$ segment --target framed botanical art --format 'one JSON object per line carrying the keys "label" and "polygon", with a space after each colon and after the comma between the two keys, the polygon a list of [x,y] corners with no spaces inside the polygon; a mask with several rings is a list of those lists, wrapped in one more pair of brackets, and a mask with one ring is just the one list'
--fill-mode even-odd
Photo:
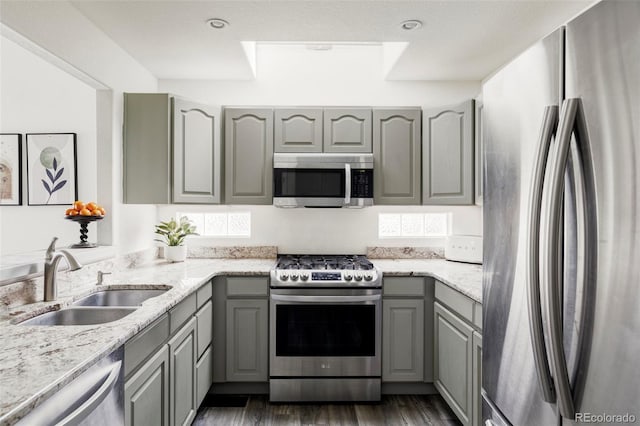
{"label": "framed botanical art", "polygon": [[22,163],[21,134],[6,134],[2,133],[0,136],[0,205],[22,205]]}
{"label": "framed botanical art", "polygon": [[27,171],[28,205],[71,205],[77,198],[77,180],[76,133],[31,133],[26,135]]}

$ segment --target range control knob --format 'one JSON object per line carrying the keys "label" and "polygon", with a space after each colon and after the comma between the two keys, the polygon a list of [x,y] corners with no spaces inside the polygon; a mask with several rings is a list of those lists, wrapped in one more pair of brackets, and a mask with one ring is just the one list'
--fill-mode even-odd
{"label": "range control knob", "polygon": [[296,272],[292,272],[290,276],[290,278],[292,281],[296,281],[298,278],[298,274]]}
{"label": "range control knob", "polygon": [[350,273],[352,272],[344,272],[343,278],[347,281],[351,281],[353,277],[354,276]]}
{"label": "range control knob", "polygon": [[371,281],[373,278],[373,274],[370,272],[365,272],[364,275],[364,279],[367,281]]}
{"label": "range control knob", "polygon": [[287,281],[289,277],[287,273],[288,272],[281,272],[279,275],[280,280],[285,281]]}
{"label": "range control knob", "polygon": [[307,272],[304,272],[300,273],[300,279],[304,281],[307,281],[309,278],[309,274]]}
{"label": "range control knob", "polygon": [[354,275],[355,280],[357,281],[361,281],[363,277],[361,272],[356,272]]}

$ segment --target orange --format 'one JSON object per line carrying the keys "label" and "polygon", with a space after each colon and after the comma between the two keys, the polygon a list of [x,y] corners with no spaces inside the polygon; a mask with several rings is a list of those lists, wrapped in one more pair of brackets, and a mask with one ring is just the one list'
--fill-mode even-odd
{"label": "orange", "polygon": [[71,215],[71,212],[76,210],[73,208],[68,208],[70,209],[66,209],[65,214],[66,215],[68,216]]}
{"label": "orange", "polygon": [[67,214],[70,216],[74,216],[78,215],[78,211],[74,209],[68,209],[71,211]]}
{"label": "orange", "polygon": [[102,207],[97,208],[100,210],[102,216],[104,216],[106,213],[105,209]]}
{"label": "orange", "polygon": [[75,201],[73,205],[75,209],[75,210],[80,211],[85,208],[85,204],[81,201]]}
{"label": "orange", "polygon": [[96,203],[94,202],[90,202],[86,204],[86,208],[92,211],[96,209],[98,207]]}
{"label": "orange", "polygon": [[86,208],[84,208],[80,210],[79,214],[82,216],[89,216],[91,215],[91,211]]}
{"label": "orange", "polygon": [[91,212],[92,217],[93,216],[102,216],[101,212],[99,211],[101,210],[96,209]]}

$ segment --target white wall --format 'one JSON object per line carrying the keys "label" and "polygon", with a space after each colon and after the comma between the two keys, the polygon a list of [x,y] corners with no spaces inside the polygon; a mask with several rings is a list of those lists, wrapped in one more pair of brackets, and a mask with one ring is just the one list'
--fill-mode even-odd
{"label": "white wall", "polygon": [[[257,54],[257,79],[250,81],[213,81],[159,80],[158,90],[180,95],[193,100],[220,107],[224,105],[326,105],[418,106],[426,109],[458,103],[477,96],[481,91],[479,82],[384,81],[382,74],[382,49],[374,47],[355,49],[345,46],[326,52],[309,51],[300,46],[259,46]],[[378,212],[452,212],[452,230],[454,234],[482,235],[482,211],[480,207],[388,207],[378,206],[359,210],[341,209],[278,209],[271,206],[159,206],[158,219],[163,221],[178,212],[207,212],[250,211],[252,215],[252,234],[250,239],[194,239],[191,244],[218,245],[277,245],[281,252],[354,252],[363,253],[367,246],[380,245],[443,246],[443,239],[377,239]]]}
{"label": "white wall", "polygon": [[[68,1],[50,2],[1,2],[2,33],[80,79],[87,82],[98,91],[94,105],[98,159],[96,166],[97,193],[98,201],[107,208],[107,217],[99,224],[98,241],[102,244],[116,245],[119,254],[149,248],[153,243],[153,228],[156,218],[156,206],[122,204],[122,125],[123,92],[156,92],[157,82],[154,76],[100,30]],[[27,223],[19,222],[16,226],[21,225],[27,227]]]}
{"label": "white wall", "polygon": [[[0,246],[0,254],[11,254],[46,248],[53,236],[59,236],[61,245],[79,242],[79,224],[64,220],[64,210],[70,206],[27,206],[27,178],[25,133],[77,133],[77,170],[79,199],[88,201],[97,199],[96,148],[96,90],[7,39],[0,37],[0,50],[2,69],[0,75],[1,112],[0,131],[4,133],[23,133],[22,206],[1,206],[0,228],[2,235]],[[95,225],[91,225],[89,233],[93,239],[96,235]]]}

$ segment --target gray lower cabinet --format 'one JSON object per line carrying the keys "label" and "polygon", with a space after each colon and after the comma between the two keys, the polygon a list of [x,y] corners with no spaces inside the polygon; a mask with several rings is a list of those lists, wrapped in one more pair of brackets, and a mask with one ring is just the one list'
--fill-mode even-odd
{"label": "gray lower cabinet", "polygon": [[382,381],[387,382],[422,382],[424,377],[423,373],[424,361],[423,355],[424,347],[424,299],[400,299],[384,298],[383,303],[383,326]]}
{"label": "gray lower cabinet", "polygon": [[323,110],[319,108],[314,109],[304,108],[293,108],[289,109],[279,108],[274,109],[274,152],[282,152],[317,153],[322,152],[323,118]]}
{"label": "gray lower cabinet", "polygon": [[472,357],[473,357],[472,400],[473,426],[482,426],[482,398],[481,394],[482,384],[482,335],[475,331],[473,333],[473,342]]}
{"label": "gray lower cabinet", "polygon": [[169,351],[170,375],[170,425],[189,425],[193,420],[197,411],[196,394],[196,365],[197,357],[196,334],[196,318],[191,318],[176,334],[168,343]]}
{"label": "gray lower cabinet", "polygon": [[226,380],[232,382],[263,382],[268,380],[268,301],[264,299],[231,299],[226,301]]}
{"label": "gray lower cabinet", "polygon": [[165,93],[124,93],[123,155],[123,168],[124,182],[123,195],[125,203],[140,204],[201,203],[221,203],[221,164],[222,158],[220,141],[215,137],[215,115],[218,111],[212,107],[193,103]]}
{"label": "gray lower cabinet", "polygon": [[267,108],[225,108],[224,113],[225,185],[225,204],[272,204],[273,136],[273,109]]}
{"label": "gray lower cabinet", "polygon": [[130,378],[126,381],[124,389],[124,404],[125,426],[151,425],[169,426],[169,354],[167,345],[163,345],[159,351],[152,357]]}
{"label": "gray lower cabinet", "polygon": [[371,123],[372,115],[370,108],[325,108],[324,113],[323,152],[336,153],[372,153],[372,130]]}
{"label": "gray lower cabinet", "polygon": [[403,109],[373,109],[373,151],[375,160],[374,169],[374,204],[409,205],[419,205],[421,201],[421,112],[420,108],[407,108]]}
{"label": "gray lower cabinet", "polygon": [[422,157],[423,194],[421,203],[429,205],[471,205],[474,201],[474,101],[470,100],[460,105],[449,108],[443,108],[425,112]]}
{"label": "gray lower cabinet", "polygon": [[437,389],[460,420],[463,425],[472,425],[472,406],[473,336],[473,328],[437,301],[434,307],[434,373],[435,379],[434,383]]}

